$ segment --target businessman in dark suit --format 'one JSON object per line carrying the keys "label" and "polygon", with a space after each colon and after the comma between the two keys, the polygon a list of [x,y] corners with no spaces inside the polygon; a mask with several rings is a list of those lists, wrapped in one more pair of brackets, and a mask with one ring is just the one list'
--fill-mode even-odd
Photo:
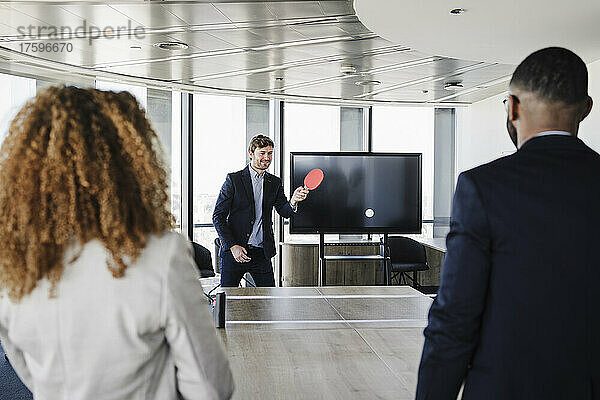
{"label": "businessman in dark suit", "polygon": [[600,399],[600,297],[595,293],[600,283],[600,264],[597,259],[600,240],[600,156],[577,138],[579,124],[590,112],[593,103],[587,92],[588,79],[586,65],[577,55],[563,48],[546,48],[530,54],[514,71],[505,103],[509,135],[518,150],[513,154],[465,172],[459,176],[454,199],[450,230],[438,294],[430,310],[419,373],[417,399],[455,399],[463,383],[463,399]]}
{"label": "businessman in dark suit", "polygon": [[289,203],[284,193],[281,179],[267,172],[272,160],[274,142],[265,135],[257,135],[251,139],[248,150],[251,161],[249,165],[240,171],[228,174],[219,194],[213,214],[213,222],[222,244],[220,254],[222,258],[221,273],[221,287],[237,287],[243,275],[247,272],[251,274],[257,286],[275,286],[271,258],[276,254],[272,221],[272,213],[273,207],[283,218],[288,218],[296,211],[297,203],[305,199],[309,190],[301,186],[295,190]]}

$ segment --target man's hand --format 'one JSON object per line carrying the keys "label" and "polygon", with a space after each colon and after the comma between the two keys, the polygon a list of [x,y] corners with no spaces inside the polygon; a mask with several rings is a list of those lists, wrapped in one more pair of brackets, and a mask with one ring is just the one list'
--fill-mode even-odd
{"label": "man's hand", "polygon": [[306,187],[302,186],[299,186],[294,192],[290,201],[290,205],[293,207],[299,202],[305,200],[309,192],[309,191]]}
{"label": "man's hand", "polygon": [[230,248],[232,254],[234,258],[237,262],[242,263],[248,262],[252,259],[251,258],[247,256],[247,251],[244,247],[237,245],[235,245]]}

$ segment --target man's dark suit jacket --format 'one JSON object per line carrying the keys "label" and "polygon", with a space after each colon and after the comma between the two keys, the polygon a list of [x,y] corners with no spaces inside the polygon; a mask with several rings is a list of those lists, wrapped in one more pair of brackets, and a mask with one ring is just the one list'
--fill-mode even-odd
{"label": "man's dark suit jacket", "polygon": [[[222,243],[221,252],[227,251],[234,245],[247,246],[250,235],[252,231],[255,218],[255,211],[253,189],[249,169],[248,166],[240,171],[228,174],[219,194],[213,214],[213,223]],[[274,239],[272,217],[273,206],[282,217],[288,218],[293,214],[293,210],[284,193],[281,179],[265,171],[263,191],[263,205],[262,209],[263,229],[263,250],[268,260],[276,254]]]}
{"label": "man's dark suit jacket", "polygon": [[417,399],[455,399],[464,378],[463,399],[600,399],[600,197],[600,156],[575,137],[553,135],[532,138],[514,154],[463,173],[459,177],[455,194],[446,254],[438,294],[430,310],[419,374]]}

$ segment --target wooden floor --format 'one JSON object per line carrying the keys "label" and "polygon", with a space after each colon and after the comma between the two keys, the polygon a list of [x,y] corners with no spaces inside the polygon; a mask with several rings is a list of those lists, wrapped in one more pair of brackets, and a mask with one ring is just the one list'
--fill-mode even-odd
{"label": "wooden floor", "polygon": [[236,384],[235,399],[413,399],[415,393],[417,370],[423,343],[423,330],[432,300],[409,287],[340,287],[285,288],[227,288],[227,328],[218,330],[227,349]]}

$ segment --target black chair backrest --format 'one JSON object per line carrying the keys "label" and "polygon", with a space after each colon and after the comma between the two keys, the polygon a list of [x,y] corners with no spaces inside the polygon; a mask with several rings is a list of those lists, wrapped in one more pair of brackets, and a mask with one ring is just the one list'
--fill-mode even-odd
{"label": "black chair backrest", "polygon": [[389,254],[392,263],[402,263],[411,264],[426,263],[427,261],[425,249],[424,245],[418,241],[405,237],[394,236],[388,238]]}
{"label": "black chair backrest", "polygon": [[220,255],[221,243],[219,236],[214,240],[215,248],[215,269],[216,273],[220,273],[221,271],[221,259]]}
{"label": "black chair backrest", "polygon": [[214,276],[214,273],[212,263],[212,259],[210,251],[201,245],[195,242],[192,242],[194,251],[194,259],[197,265],[200,272],[201,277],[209,277]]}

